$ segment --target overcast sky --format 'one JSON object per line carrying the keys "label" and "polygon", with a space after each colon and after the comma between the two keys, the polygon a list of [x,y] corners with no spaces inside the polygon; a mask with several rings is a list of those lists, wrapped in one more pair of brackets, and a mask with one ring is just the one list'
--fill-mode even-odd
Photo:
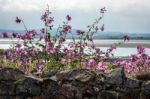
{"label": "overcast sky", "polygon": [[24,20],[28,28],[33,28],[38,29],[42,27],[43,26],[41,21],[40,20],[40,16],[45,9],[46,9],[46,5],[49,4],[50,8],[53,12],[53,16],[55,17],[56,28],[59,25],[61,25],[63,20],[64,20],[66,15],[68,14],[72,16],[72,20],[71,23],[73,27],[73,28],[77,29],[78,28],[82,29],[86,29],[86,26],[91,24],[94,20],[96,18],[100,15],[99,13],[99,9],[105,6],[107,9],[107,11],[104,18],[102,22],[103,23],[105,24],[105,31],[114,32],[129,32],[150,33],[150,8],[149,3],[150,5],[150,0],[0,0],[0,29],[11,29],[22,30],[24,26],[16,25],[14,21],[16,16],[17,16]]}

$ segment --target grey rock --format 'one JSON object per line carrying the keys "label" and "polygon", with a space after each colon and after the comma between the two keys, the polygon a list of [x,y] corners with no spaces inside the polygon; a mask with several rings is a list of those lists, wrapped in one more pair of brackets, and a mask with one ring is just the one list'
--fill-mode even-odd
{"label": "grey rock", "polygon": [[82,94],[81,90],[80,90],[76,87],[70,84],[63,84],[61,88],[60,89],[60,94],[61,94],[66,97],[68,98],[66,99],[81,99],[82,98]]}
{"label": "grey rock", "polygon": [[41,74],[42,78],[46,77],[50,77],[55,76],[58,72],[58,70],[52,70],[48,71],[43,72],[42,76]]}
{"label": "grey rock", "polygon": [[79,81],[83,83],[89,82],[90,81],[96,77],[96,74],[93,72],[89,70],[83,69],[75,69],[71,71],[69,75],[69,79],[73,79]]}
{"label": "grey rock", "polygon": [[69,81],[74,80],[79,81],[83,83],[86,83],[90,81],[96,77],[96,74],[93,72],[89,70],[85,69],[72,69],[74,70],[67,72],[69,71],[64,71],[57,74],[56,77],[58,81],[63,80],[71,80]]}
{"label": "grey rock", "polygon": [[10,95],[15,95],[15,86],[13,82],[4,81],[0,81],[0,95],[7,95],[5,96]]}
{"label": "grey rock", "polygon": [[117,69],[113,69],[110,73],[106,75],[106,77],[105,81],[108,83],[116,85],[120,85],[123,84],[123,83],[125,79],[124,68],[115,68]]}
{"label": "grey rock", "polygon": [[26,77],[26,78],[21,80],[16,83],[16,93],[17,95],[28,96],[37,96],[41,94],[40,81],[36,80],[38,79],[29,78],[31,77]]}
{"label": "grey rock", "polygon": [[59,93],[59,89],[60,87],[57,83],[57,82],[50,79],[44,79],[41,85],[42,85],[42,91],[41,96],[45,96],[49,98],[49,99],[53,99],[59,96],[60,94]]}
{"label": "grey rock", "polygon": [[22,98],[17,98],[14,96],[0,96],[0,99],[20,99]]}
{"label": "grey rock", "polygon": [[67,79],[68,79],[69,71],[60,71],[60,72],[56,74],[56,81],[61,81]]}
{"label": "grey rock", "polygon": [[142,94],[150,95],[150,81],[146,81],[148,82],[144,82],[142,85],[142,89],[140,90],[142,90]]}
{"label": "grey rock", "polygon": [[18,80],[22,78],[24,78],[25,74],[21,71],[19,69],[9,68],[1,68],[0,71],[0,81],[4,80],[5,81],[9,80],[14,81]]}
{"label": "grey rock", "polygon": [[135,80],[127,78],[126,82],[125,83],[125,87],[133,89],[136,88],[140,88],[142,82],[138,80]]}
{"label": "grey rock", "polygon": [[102,91],[102,93],[101,91],[97,97],[97,99],[118,99],[119,95],[119,93],[114,91]]}

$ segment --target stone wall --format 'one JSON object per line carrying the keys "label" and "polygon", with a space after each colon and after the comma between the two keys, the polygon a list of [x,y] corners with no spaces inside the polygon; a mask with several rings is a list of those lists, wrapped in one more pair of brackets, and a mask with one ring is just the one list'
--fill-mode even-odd
{"label": "stone wall", "polygon": [[53,70],[34,75],[34,76],[30,74],[26,75],[22,72],[17,69],[7,68],[1,68],[0,71],[0,99],[150,99],[150,79],[149,81],[145,81],[133,80],[126,77],[125,77],[123,68],[117,68],[113,70],[108,74],[104,74],[100,72],[94,72],[89,70],[81,69],[74,69],[70,71],[61,71]]}

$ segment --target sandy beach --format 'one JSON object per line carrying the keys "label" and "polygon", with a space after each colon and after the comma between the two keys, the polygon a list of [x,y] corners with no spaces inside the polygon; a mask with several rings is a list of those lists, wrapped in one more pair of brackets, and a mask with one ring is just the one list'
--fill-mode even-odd
{"label": "sandy beach", "polygon": [[[129,40],[131,41],[127,41],[120,45],[119,47],[125,47],[126,49],[126,47],[130,48],[134,48],[138,45],[141,45],[146,48],[150,48],[150,40]],[[94,40],[95,45],[98,47],[110,47],[108,46],[115,44],[113,43],[123,42],[123,40]],[[11,40],[10,38],[4,39],[1,38],[0,40],[0,44],[8,44],[17,43],[17,39]],[[72,40],[68,40],[64,43],[66,44]]]}

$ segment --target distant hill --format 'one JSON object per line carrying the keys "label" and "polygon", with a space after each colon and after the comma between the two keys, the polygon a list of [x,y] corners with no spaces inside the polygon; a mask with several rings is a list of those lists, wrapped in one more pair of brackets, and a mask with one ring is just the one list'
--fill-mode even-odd
{"label": "distant hill", "polygon": [[[97,39],[123,39],[121,38],[125,35],[127,35],[133,40],[150,40],[150,33],[129,33],[115,32],[99,32],[93,35],[95,36],[92,38]],[[11,33],[15,32],[20,34],[24,33],[24,31],[18,30],[10,30],[0,29],[0,33],[6,32],[10,34],[9,35],[11,35]],[[78,36],[77,36],[75,31],[77,31],[73,29],[72,32],[73,33],[68,33],[67,38],[67,39],[71,39],[72,38],[72,34],[75,38],[76,39],[78,39]],[[55,28],[52,32],[51,30],[53,36],[54,34],[55,36],[56,31]],[[39,32],[39,30],[35,30],[37,31],[38,34]]]}

